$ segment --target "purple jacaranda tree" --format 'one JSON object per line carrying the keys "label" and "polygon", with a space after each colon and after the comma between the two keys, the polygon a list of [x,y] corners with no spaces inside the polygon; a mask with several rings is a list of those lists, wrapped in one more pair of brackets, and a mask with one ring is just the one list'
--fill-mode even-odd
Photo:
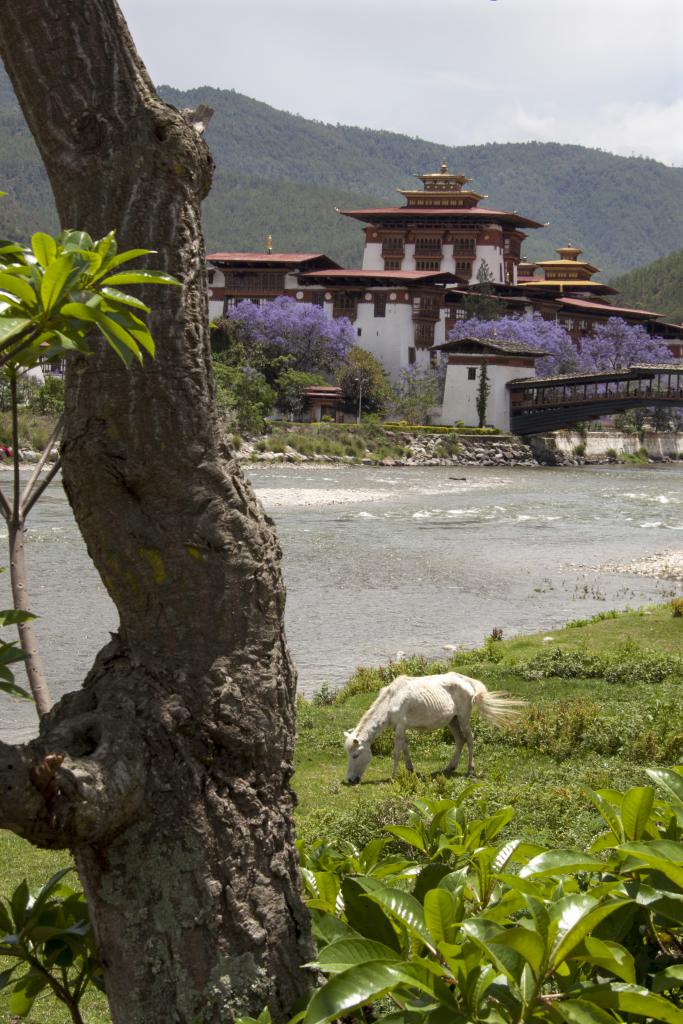
{"label": "purple jacaranda tree", "polygon": [[632,325],[617,317],[611,317],[607,322],[596,326],[592,333],[581,340],[580,364],[582,372],[605,371],[620,369],[644,363],[667,363],[673,361],[674,357],[662,338],[651,337],[641,325]]}
{"label": "purple jacaranda tree", "polygon": [[333,319],[321,307],[297,301],[287,296],[281,296],[273,300],[259,305],[247,300],[239,303],[228,311],[228,319],[234,326],[236,338],[243,345],[248,362],[254,354],[256,363],[262,359],[286,357],[287,367],[301,372],[331,374],[346,356],[355,341],[355,332],[348,318]]}
{"label": "purple jacaranda tree", "polygon": [[611,316],[606,323],[597,325],[592,334],[582,337],[579,345],[575,344],[567,331],[555,321],[544,319],[538,312],[531,315],[513,315],[489,321],[472,318],[457,322],[449,334],[449,341],[471,337],[489,340],[501,339],[523,342],[547,354],[536,362],[536,375],[547,376],[571,373],[588,373],[603,370],[620,369],[639,363],[662,363],[672,361],[673,357],[663,339],[649,336],[642,326],[629,324],[621,318]]}
{"label": "purple jacaranda tree", "polygon": [[449,333],[448,340],[459,340],[467,338],[477,338],[483,340],[508,340],[524,343],[546,354],[536,362],[536,372],[540,376],[579,372],[581,368],[581,357],[568,332],[556,322],[544,319],[540,314],[535,312],[531,315],[511,315],[492,320],[483,320],[473,317],[457,322]]}

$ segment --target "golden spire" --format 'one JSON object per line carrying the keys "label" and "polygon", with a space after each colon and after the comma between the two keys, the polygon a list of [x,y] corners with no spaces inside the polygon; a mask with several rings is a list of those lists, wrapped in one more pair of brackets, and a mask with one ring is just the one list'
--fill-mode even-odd
{"label": "golden spire", "polygon": [[267,238],[267,248],[266,250],[268,254],[272,254],[273,244],[272,235],[269,234]]}

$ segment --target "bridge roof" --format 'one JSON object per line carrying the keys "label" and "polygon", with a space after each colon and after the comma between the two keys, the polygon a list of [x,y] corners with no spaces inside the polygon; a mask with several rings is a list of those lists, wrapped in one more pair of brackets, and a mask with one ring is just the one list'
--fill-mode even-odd
{"label": "bridge roof", "polygon": [[513,340],[498,338],[493,339],[472,337],[450,340],[438,345],[431,346],[433,349],[452,353],[463,353],[468,354],[472,352],[489,351],[497,353],[521,356],[526,355],[540,357],[549,354],[544,351],[533,347],[526,343]]}
{"label": "bridge roof", "polygon": [[672,362],[663,364],[639,364],[623,370],[615,370],[590,373],[576,373],[542,377],[535,377],[520,378],[507,382],[507,387],[514,390],[537,386],[547,386],[577,384],[583,384],[651,378],[657,374],[666,372],[683,374],[683,363]]}

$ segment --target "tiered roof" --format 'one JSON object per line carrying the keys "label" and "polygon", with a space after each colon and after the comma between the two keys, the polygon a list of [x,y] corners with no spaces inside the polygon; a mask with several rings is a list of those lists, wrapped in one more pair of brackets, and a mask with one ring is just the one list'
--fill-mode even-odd
{"label": "tiered roof", "polygon": [[446,164],[442,163],[439,172],[431,174],[415,175],[423,184],[423,190],[397,190],[407,199],[407,205],[402,207],[387,207],[336,211],[343,215],[368,223],[384,224],[401,223],[417,218],[422,221],[450,219],[456,222],[463,219],[474,224],[493,220],[514,228],[528,227],[535,228],[542,227],[540,223],[521,216],[515,211],[511,212],[480,208],[478,202],[489,197],[464,188],[472,180],[449,172]]}
{"label": "tiered roof", "polygon": [[[567,291],[589,292],[593,294],[616,294],[616,290],[605,284],[591,279],[593,274],[599,272],[599,269],[586,261],[578,260],[583,251],[570,243],[556,250],[560,259],[542,261],[532,264],[521,264],[522,276],[518,280],[519,287],[536,291],[540,294],[561,294]],[[528,275],[528,271],[540,268],[545,272],[543,278]]]}

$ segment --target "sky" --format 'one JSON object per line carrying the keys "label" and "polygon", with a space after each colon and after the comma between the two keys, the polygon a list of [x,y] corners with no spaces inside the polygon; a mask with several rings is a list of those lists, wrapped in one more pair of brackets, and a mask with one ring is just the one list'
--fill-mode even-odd
{"label": "sky", "polygon": [[449,145],[538,140],[580,144],[621,154],[649,157],[683,167],[683,0],[210,0],[119,0],[140,52],[155,82],[183,89],[207,85],[234,90],[283,110],[321,121],[389,130]]}

